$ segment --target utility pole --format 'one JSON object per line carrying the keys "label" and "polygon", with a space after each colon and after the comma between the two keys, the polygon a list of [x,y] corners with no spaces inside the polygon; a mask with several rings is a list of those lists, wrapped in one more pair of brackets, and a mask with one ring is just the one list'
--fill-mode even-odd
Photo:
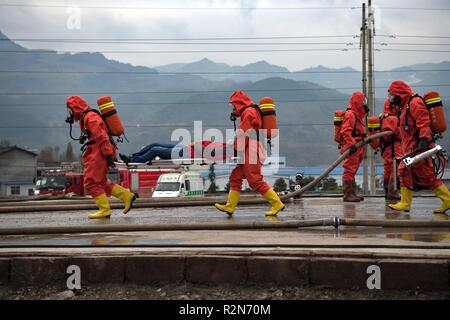
{"label": "utility pole", "polygon": [[[367,84],[366,65],[367,61],[366,52],[367,54],[366,47],[366,36],[367,32],[366,15],[366,5],[364,2],[362,5],[362,22],[360,38],[360,43],[362,51],[362,88],[363,92],[367,97]],[[363,163],[363,193],[366,194],[368,193],[368,156],[367,158],[368,145],[367,144],[363,146],[365,149]],[[367,115],[365,118],[366,128],[367,133]]]}
{"label": "utility pole", "polygon": [[[374,116],[374,103],[373,80],[373,69],[374,65],[373,60],[373,46],[374,24],[374,19],[372,10],[371,5],[371,0],[368,0],[368,84],[369,88],[368,95],[369,115],[370,117]],[[373,195],[376,193],[375,164],[375,156],[373,148],[368,148],[370,151],[370,194]]]}

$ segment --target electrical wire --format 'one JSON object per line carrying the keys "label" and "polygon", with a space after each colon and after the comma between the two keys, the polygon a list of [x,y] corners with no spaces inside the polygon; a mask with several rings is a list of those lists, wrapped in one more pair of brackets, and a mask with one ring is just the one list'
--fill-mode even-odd
{"label": "electrical wire", "polygon": [[332,7],[324,7],[326,6],[318,7],[162,7],[140,6],[115,6],[107,5],[109,6],[91,5],[75,5],[65,4],[67,5],[59,4],[34,4],[12,3],[0,3],[0,7],[16,7],[39,8],[68,8],[73,7],[83,9],[98,9],[121,10],[191,10],[210,10],[212,11],[217,10],[221,11],[236,10],[286,10],[290,11],[293,10],[352,10],[360,7],[340,7],[336,6]]}
{"label": "electrical wire", "polygon": [[[361,71],[353,70],[317,71],[244,71],[222,71],[200,72],[168,72],[148,71],[68,71],[36,70],[0,70],[0,73],[4,73],[13,74],[17,73],[36,74],[138,74],[142,75],[146,74],[163,75],[189,75],[212,74],[336,74],[359,73]],[[391,72],[399,73],[422,72],[448,72],[450,69],[410,69],[406,70],[375,70],[372,72],[383,73],[393,73]]]}
{"label": "electrical wire", "polygon": [[175,50],[177,51],[163,50],[144,51],[142,50],[138,51],[134,50],[124,50],[120,51],[114,50],[97,50],[89,52],[90,51],[64,51],[42,50],[22,51],[24,50],[10,50],[0,51],[0,53],[12,53],[35,54],[54,54],[83,53],[104,53],[108,54],[112,53],[131,54],[129,53],[138,54],[175,54],[198,53],[242,53],[265,52],[310,52],[319,51],[317,52],[326,51],[346,51],[361,50],[358,48],[310,48],[306,49],[264,49],[242,50]]}
{"label": "electrical wire", "polygon": [[[319,88],[278,88],[256,89],[240,89],[245,92],[279,92],[302,91],[319,91],[342,90],[353,90],[360,89],[360,87],[342,87],[326,88],[323,87]],[[119,95],[151,94],[181,94],[204,93],[229,93],[232,89],[228,90],[202,90],[180,91],[114,91],[114,94]],[[10,96],[21,95],[72,95],[74,92],[0,92],[0,95]],[[450,84],[423,84],[419,85],[413,85],[414,88],[425,87],[449,87]],[[101,92],[77,92],[78,94],[83,95],[104,95],[105,91]],[[388,86],[376,86],[373,88],[388,88]]]}
{"label": "electrical wire", "polygon": [[[348,101],[348,97],[343,97],[336,99],[323,99],[301,100],[277,100],[277,104],[284,103],[293,103],[316,102],[329,102]],[[181,102],[164,102],[160,101],[154,102],[120,102],[116,101],[116,103],[121,105],[121,107],[126,106],[139,105],[143,106],[148,105],[179,105]],[[40,106],[61,106],[61,103],[42,103],[38,104],[0,104],[0,107],[27,106],[33,107]],[[184,105],[200,105],[221,104],[228,104],[228,101],[201,101],[195,102],[188,102],[190,103],[183,102]],[[450,98],[450,96],[440,96],[440,98]]]}

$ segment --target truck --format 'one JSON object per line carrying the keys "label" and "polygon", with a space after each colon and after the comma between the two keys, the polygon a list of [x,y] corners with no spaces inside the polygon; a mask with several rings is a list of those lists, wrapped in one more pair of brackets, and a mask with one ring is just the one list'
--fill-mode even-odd
{"label": "truck", "polygon": [[78,196],[85,196],[84,177],[82,173],[67,172],[66,170],[56,169],[54,170],[45,170],[37,180],[34,193],[36,195],[41,195],[50,194],[55,195],[72,193]]}
{"label": "truck", "polygon": [[174,170],[173,169],[155,168],[136,168],[120,167],[111,169],[108,178],[111,181],[118,184],[134,193],[138,193],[140,198],[147,198],[152,197],[156,187],[158,179],[161,175]]}
{"label": "truck", "polygon": [[[169,167],[159,166],[138,165],[134,166],[119,166],[110,169],[107,177],[111,182],[116,183],[129,190],[138,193],[141,198],[147,198],[152,197],[157,185],[160,176],[167,173],[181,172],[178,166]],[[56,169],[52,170],[43,170],[40,177],[37,180],[34,195],[51,194],[67,194],[72,193],[78,196],[86,196],[84,184],[84,175],[80,172],[77,173],[62,169]],[[201,182],[201,195],[203,192],[203,182],[200,173],[197,173],[194,181],[195,188],[199,188],[196,184],[199,178]],[[195,192],[200,195],[200,189]],[[191,191],[188,196],[193,195],[193,191]],[[190,183],[188,179],[188,188]]]}
{"label": "truck", "polygon": [[177,172],[172,172],[161,174],[157,182],[153,197],[181,197],[200,196],[204,196],[203,184],[203,180],[202,176],[200,172],[192,171],[179,171]]}

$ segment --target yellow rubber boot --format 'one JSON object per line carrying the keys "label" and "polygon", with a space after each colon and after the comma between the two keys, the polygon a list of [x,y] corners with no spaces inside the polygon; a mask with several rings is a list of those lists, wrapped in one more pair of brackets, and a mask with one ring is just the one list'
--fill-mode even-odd
{"label": "yellow rubber boot", "polygon": [[132,193],[118,184],[115,184],[112,190],[111,194],[115,197],[121,200],[125,203],[125,207],[123,211],[125,215],[131,208],[134,201],[139,197],[137,193]]}
{"label": "yellow rubber boot", "polygon": [[440,198],[442,202],[442,206],[438,209],[434,209],[434,213],[445,213],[449,208],[450,210],[450,193],[446,186],[443,183],[442,185],[438,187],[431,191],[436,195],[436,196]]}
{"label": "yellow rubber boot", "polygon": [[91,219],[105,218],[109,218],[111,214],[111,212],[109,202],[107,197],[106,194],[103,194],[94,198],[93,198],[100,210],[96,213],[94,214],[90,214],[87,216]]}
{"label": "yellow rubber boot", "polygon": [[413,191],[409,189],[406,187],[402,187],[400,188],[401,194],[401,201],[395,204],[389,204],[389,207],[395,210],[400,211],[404,211],[409,212],[411,208],[412,199],[413,195]]}
{"label": "yellow rubber boot", "polygon": [[284,204],[282,203],[279,197],[273,189],[270,189],[270,190],[263,195],[263,196],[272,206],[271,211],[265,213],[266,216],[274,216],[285,208]]}
{"label": "yellow rubber boot", "polygon": [[221,205],[217,203],[216,202],[215,207],[219,210],[227,213],[227,214],[231,216],[233,214],[236,207],[238,203],[240,195],[240,192],[232,190],[230,190],[228,197],[227,203],[225,205]]}

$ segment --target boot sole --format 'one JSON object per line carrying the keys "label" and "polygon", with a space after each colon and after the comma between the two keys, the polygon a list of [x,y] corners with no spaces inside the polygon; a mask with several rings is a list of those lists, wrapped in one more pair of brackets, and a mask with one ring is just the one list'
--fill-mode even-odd
{"label": "boot sole", "polygon": [[109,218],[112,216],[110,215],[106,216],[100,217],[90,217],[88,216],[89,219],[96,219]]}
{"label": "boot sole", "polygon": [[388,205],[389,208],[395,211],[399,211],[410,212],[410,210],[396,209],[389,206]]}
{"label": "boot sole", "polygon": [[277,214],[285,209],[285,206],[282,206],[284,207],[280,209],[277,213],[269,215],[267,214],[264,215],[266,216],[276,216]]}
{"label": "boot sole", "polygon": [[133,205],[133,203],[138,197],[139,199],[139,197],[138,193],[134,193],[134,194],[129,207],[128,210],[127,210],[122,213],[126,214],[130,211]]}
{"label": "boot sole", "polygon": [[227,211],[220,209],[216,207],[216,209],[222,212],[225,212],[228,216],[232,216],[234,214]]}

